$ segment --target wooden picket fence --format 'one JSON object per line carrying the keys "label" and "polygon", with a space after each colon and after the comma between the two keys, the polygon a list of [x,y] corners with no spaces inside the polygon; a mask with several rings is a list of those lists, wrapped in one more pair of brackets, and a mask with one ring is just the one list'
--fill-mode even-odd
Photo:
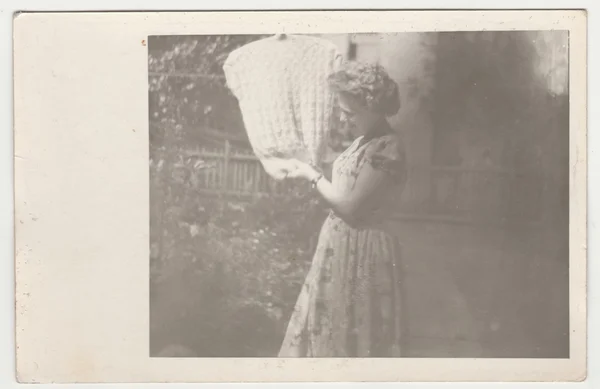
{"label": "wooden picket fence", "polygon": [[231,147],[227,140],[223,149],[215,149],[203,148],[185,153],[184,157],[198,159],[203,162],[197,173],[199,176],[196,181],[196,189],[200,192],[215,195],[225,195],[243,198],[267,196],[285,196],[291,188],[289,181],[276,181],[269,176],[256,156],[249,151],[236,150]]}

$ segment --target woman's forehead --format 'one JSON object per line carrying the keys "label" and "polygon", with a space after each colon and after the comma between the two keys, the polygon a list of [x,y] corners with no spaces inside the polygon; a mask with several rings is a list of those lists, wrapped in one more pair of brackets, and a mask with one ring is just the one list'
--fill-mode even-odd
{"label": "woman's forehead", "polygon": [[348,96],[344,94],[340,94],[339,97],[339,105],[342,110],[347,111],[355,111],[359,110],[360,106],[356,101],[349,96]]}

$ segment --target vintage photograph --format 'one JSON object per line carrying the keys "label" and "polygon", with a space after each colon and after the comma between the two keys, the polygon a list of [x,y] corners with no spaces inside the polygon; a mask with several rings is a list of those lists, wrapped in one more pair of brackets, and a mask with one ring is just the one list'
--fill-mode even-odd
{"label": "vintage photograph", "polygon": [[326,34],[200,35],[154,35],[147,38],[148,62],[150,240],[149,245],[149,351],[152,358],[278,357],[323,358],[569,358],[569,32],[565,30],[520,30]]}
{"label": "vintage photograph", "polygon": [[266,11],[218,12],[22,12],[13,17],[15,374],[18,383],[116,383],[469,382],[585,382],[589,355],[587,285],[595,278],[588,272],[587,197],[587,13],[580,10],[478,10]]}

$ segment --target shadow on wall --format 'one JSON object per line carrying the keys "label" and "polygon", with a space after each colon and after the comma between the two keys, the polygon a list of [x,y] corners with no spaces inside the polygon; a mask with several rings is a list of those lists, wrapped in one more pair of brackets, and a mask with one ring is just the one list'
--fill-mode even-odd
{"label": "shadow on wall", "polygon": [[[429,202],[437,187],[445,185],[423,168],[430,166],[472,169],[501,169],[528,176],[527,180],[518,182],[508,189],[508,181],[498,190],[479,197],[507,196],[507,190],[511,192],[511,205],[516,215],[534,208],[541,203],[546,205],[544,213],[564,212],[564,206],[559,206],[553,193],[563,193],[568,185],[568,33],[564,31],[497,31],[493,32],[469,32],[358,34],[353,37],[357,60],[381,63],[400,85],[402,108],[390,121],[405,137],[410,165],[415,169],[406,192],[413,194],[405,200],[411,202],[410,206],[419,206],[413,199]],[[500,198],[482,205],[480,211],[485,212],[493,203],[500,204],[508,199]],[[509,212],[499,209],[492,212]],[[529,181],[536,185],[524,185]]]}
{"label": "shadow on wall", "polygon": [[566,358],[569,354],[568,245],[557,251],[545,244],[544,235],[537,229],[502,229],[491,227],[476,227],[431,223],[398,223],[398,235],[403,245],[405,336],[405,351],[409,357],[513,358]]}

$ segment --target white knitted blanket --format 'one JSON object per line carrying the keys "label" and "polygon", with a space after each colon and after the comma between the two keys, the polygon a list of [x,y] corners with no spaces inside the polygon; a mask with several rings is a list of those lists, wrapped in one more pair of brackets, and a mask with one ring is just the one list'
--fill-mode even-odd
{"label": "white knitted blanket", "polygon": [[271,37],[250,43],[232,52],[224,63],[224,70],[228,86],[238,100],[249,139],[255,153],[262,163],[267,173],[276,178],[281,178],[286,159],[295,158],[317,165],[321,162],[324,153],[332,119],[333,101],[333,94],[327,86],[326,78],[342,62],[342,57],[334,44],[324,39],[308,36],[288,35],[281,39]]}

